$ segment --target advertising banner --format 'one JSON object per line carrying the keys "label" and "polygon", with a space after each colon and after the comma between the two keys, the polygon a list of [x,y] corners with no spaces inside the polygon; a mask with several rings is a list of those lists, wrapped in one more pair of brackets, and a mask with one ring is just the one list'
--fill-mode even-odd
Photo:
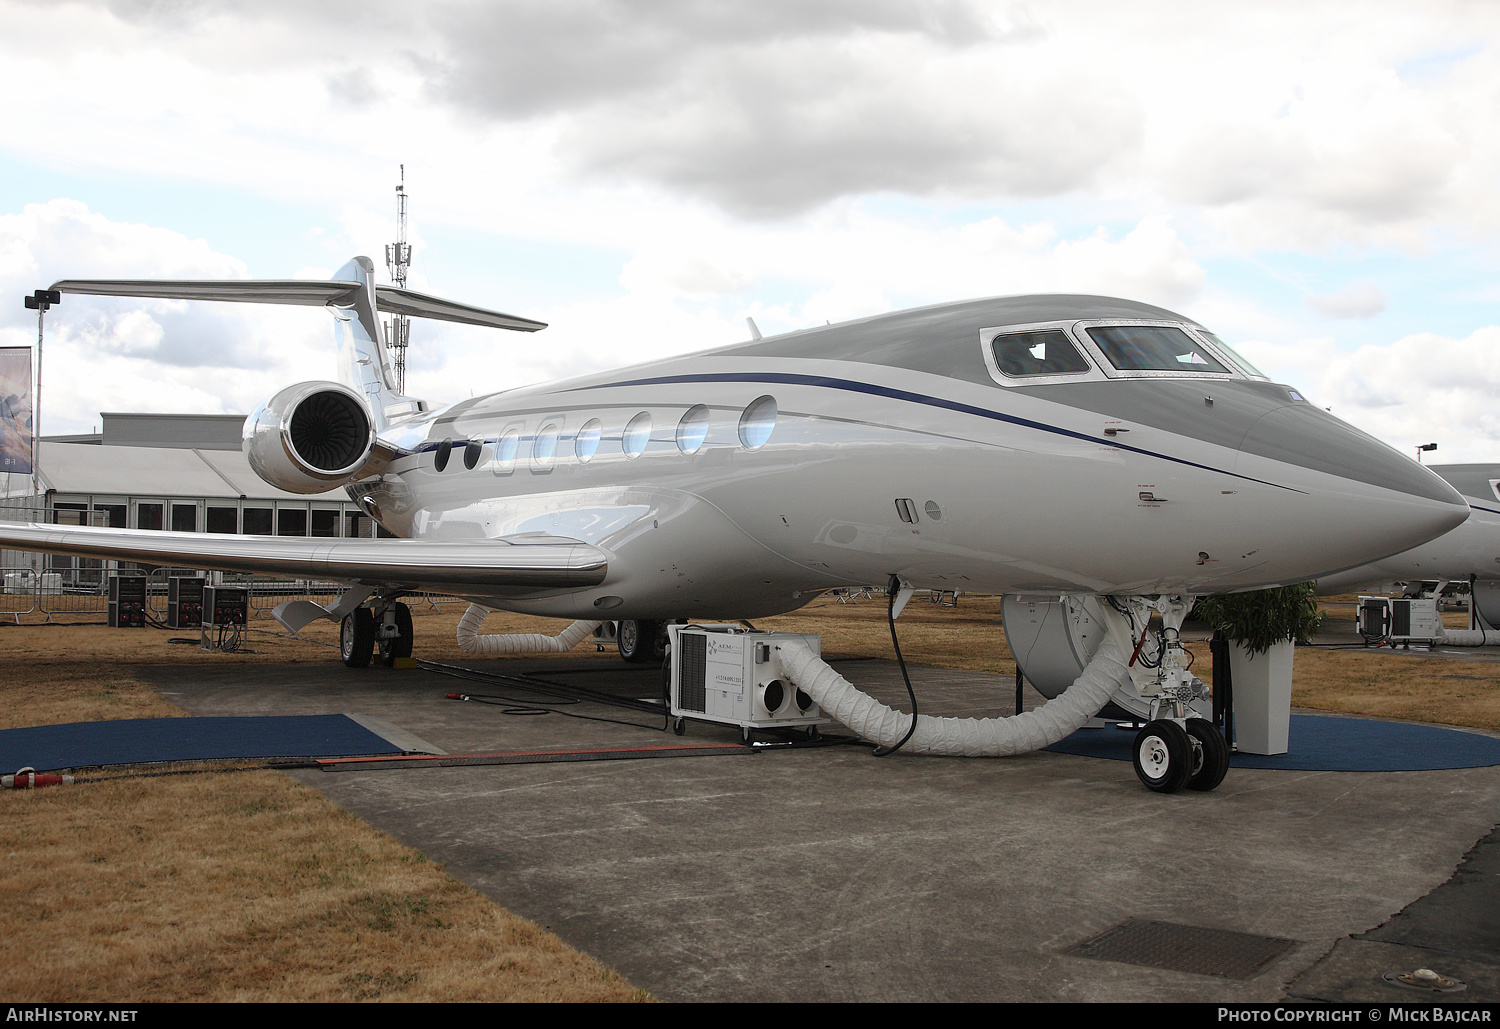
{"label": "advertising banner", "polygon": [[33,470],[33,436],[32,347],[7,347],[0,349],[0,472],[30,474]]}

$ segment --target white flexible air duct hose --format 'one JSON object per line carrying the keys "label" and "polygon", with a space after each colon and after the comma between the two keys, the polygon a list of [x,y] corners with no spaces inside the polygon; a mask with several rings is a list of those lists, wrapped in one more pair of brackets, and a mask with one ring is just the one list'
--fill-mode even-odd
{"label": "white flexible air duct hose", "polygon": [[1476,647],[1491,645],[1500,645],[1500,632],[1497,632],[1496,640],[1492,641],[1487,640],[1487,634],[1485,630],[1461,629],[1454,629],[1443,627],[1441,631],[1440,642],[1451,646]]}
{"label": "white flexible air duct hose", "polygon": [[562,653],[570,650],[591,634],[601,622],[578,620],[556,636],[534,633],[478,635],[478,630],[492,609],[472,603],[458,623],[456,636],[459,647],[465,654],[507,654]]}
{"label": "white flexible air duct hose", "polygon": [[[1031,752],[1056,743],[1087,723],[1131,679],[1120,647],[1111,631],[1079,677],[1064,692],[1037,709],[1008,717],[977,719],[918,715],[916,729],[905,749],[942,756],[995,757]],[[783,642],[780,646],[783,674],[821,706],[824,712],[869,741],[888,747],[899,743],[910,725],[911,715],[890,708],[861,692],[802,644]]]}

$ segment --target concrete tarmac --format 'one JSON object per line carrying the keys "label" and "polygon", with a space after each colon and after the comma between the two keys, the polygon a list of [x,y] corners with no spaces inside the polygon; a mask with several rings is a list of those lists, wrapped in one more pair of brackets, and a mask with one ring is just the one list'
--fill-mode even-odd
{"label": "concrete tarmac", "polygon": [[[447,866],[449,873],[610,965],[663,1001],[1268,1001],[1322,998],[1381,1002],[1500,1000],[1500,845],[1488,838],[1500,817],[1500,768],[1391,773],[1299,772],[1233,769],[1217,792],[1156,795],[1142,787],[1128,763],[1046,753],[993,761],[871,754],[868,746],[831,746],[718,757],[293,774],[341,805]],[[663,720],[590,702],[558,710],[639,722],[630,726],[446,700],[453,690],[546,700],[427,671],[347,670],[340,665],[240,666],[154,668],[148,678],[182,708],[199,715],[357,713],[384,719],[451,753],[739,740],[737,729],[692,722],[682,739],[662,730]],[[1292,941],[1288,950],[1248,979],[1153,967],[1145,950],[1119,961],[1078,956],[1070,950],[1132,919]],[[912,675],[924,713],[986,715],[1013,712],[1014,683],[991,675],[915,667]],[[554,658],[473,663],[475,668],[534,672],[627,696],[658,697],[661,672],[620,663]],[[874,660],[840,663],[843,675],[890,703],[906,704],[895,665]],[[1419,967],[1465,980],[1469,990],[1436,998],[1383,983],[1382,973]]]}

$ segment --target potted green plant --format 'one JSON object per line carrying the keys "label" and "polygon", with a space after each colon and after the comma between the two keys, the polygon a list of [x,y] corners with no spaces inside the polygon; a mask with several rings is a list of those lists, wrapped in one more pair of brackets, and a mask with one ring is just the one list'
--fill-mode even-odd
{"label": "potted green plant", "polygon": [[1323,620],[1316,601],[1316,583],[1306,583],[1246,593],[1212,595],[1199,600],[1196,617],[1207,623],[1226,644],[1232,689],[1235,744],[1241,752],[1261,754],[1283,754],[1288,750],[1294,644],[1309,642]]}

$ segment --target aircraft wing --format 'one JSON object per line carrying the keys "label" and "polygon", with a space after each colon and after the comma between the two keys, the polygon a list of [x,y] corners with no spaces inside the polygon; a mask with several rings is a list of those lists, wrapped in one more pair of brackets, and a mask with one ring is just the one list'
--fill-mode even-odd
{"label": "aircraft wing", "polygon": [[[328,280],[59,280],[49,288],[62,293],[152,298],[265,303],[311,306],[354,307],[366,287],[359,281]],[[375,289],[377,310],[397,314],[530,332],[545,328],[547,323],[471,306],[391,286],[377,285]]]}
{"label": "aircraft wing", "polygon": [[182,532],[0,523],[0,546],[26,551],[117,559],[154,565],[258,573],[280,576],[471,593],[498,590],[592,587],[603,580],[607,572],[607,555],[578,540],[535,534],[497,539],[447,540],[383,540],[224,535]]}

